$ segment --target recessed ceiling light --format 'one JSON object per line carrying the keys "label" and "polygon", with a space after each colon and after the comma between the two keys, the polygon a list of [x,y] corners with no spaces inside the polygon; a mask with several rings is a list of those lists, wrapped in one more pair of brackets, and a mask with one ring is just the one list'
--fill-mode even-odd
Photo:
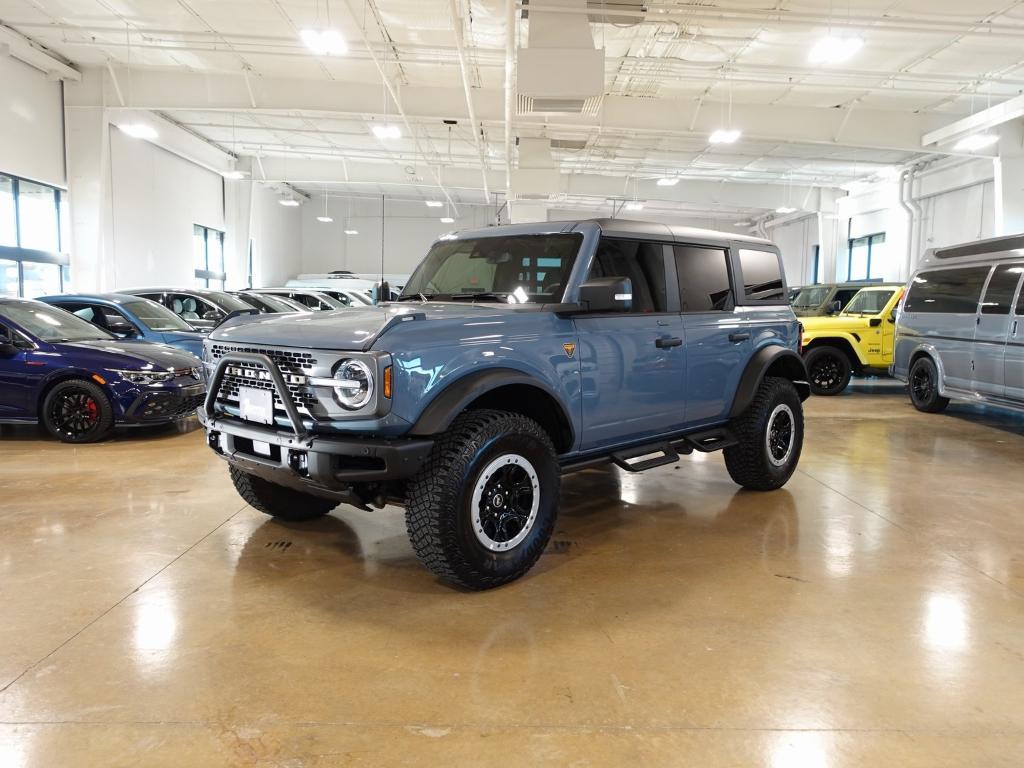
{"label": "recessed ceiling light", "polygon": [[325,223],[330,223],[334,221],[332,217],[324,215],[317,217],[317,221]]}
{"label": "recessed ceiling light", "polygon": [[713,144],[729,144],[734,143],[742,136],[742,131],[738,129],[720,129],[713,132],[709,138],[709,142]]}
{"label": "recessed ceiling light", "polygon": [[864,45],[863,39],[855,36],[847,37],[828,36],[818,41],[812,48],[808,56],[809,62],[817,64],[836,64],[846,61],[858,52]]}
{"label": "recessed ceiling light", "polygon": [[440,218],[441,223],[450,224],[454,223],[455,219],[449,216],[445,216]]}
{"label": "recessed ceiling light", "polygon": [[300,205],[300,203],[298,200],[291,198],[283,198],[279,200],[280,205],[288,207],[296,207]]}
{"label": "recessed ceiling light", "polygon": [[318,30],[312,29],[307,29],[300,32],[300,36],[305,45],[317,55],[330,55],[334,56],[343,55],[348,52],[348,44],[338,31],[333,29]]}
{"label": "recessed ceiling light", "polygon": [[657,179],[657,186],[664,186],[664,187],[677,185],[680,181],[679,177],[665,177]]}
{"label": "recessed ceiling light", "polygon": [[221,173],[224,178],[234,180],[239,180],[245,178],[246,174],[242,171],[236,170],[228,170]]}
{"label": "recessed ceiling light", "polygon": [[429,200],[425,203],[427,207],[436,208],[443,207],[443,202],[434,200]]}
{"label": "recessed ceiling light", "polygon": [[999,138],[997,134],[989,133],[970,134],[962,139],[954,146],[954,151],[960,151],[973,152],[988,147],[998,142]]}
{"label": "recessed ceiling light", "polygon": [[632,201],[625,203],[624,208],[628,211],[638,211],[644,209],[644,204],[639,201]]}
{"label": "recessed ceiling light", "polygon": [[780,206],[774,211],[778,214],[788,214],[796,212],[797,210],[796,208],[788,206]]}
{"label": "recessed ceiling light", "polygon": [[155,140],[158,136],[158,132],[151,125],[144,123],[126,123],[118,126],[121,131],[127,135],[134,138],[149,140]]}
{"label": "recessed ceiling light", "polygon": [[401,136],[401,131],[398,125],[392,124],[386,124],[378,123],[373,125],[372,130],[374,136],[381,140],[390,139],[399,139]]}
{"label": "recessed ceiling light", "polygon": [[345,235],[357,235],[359,234],[357,230],[353,229],[345,229],[343,231]]}

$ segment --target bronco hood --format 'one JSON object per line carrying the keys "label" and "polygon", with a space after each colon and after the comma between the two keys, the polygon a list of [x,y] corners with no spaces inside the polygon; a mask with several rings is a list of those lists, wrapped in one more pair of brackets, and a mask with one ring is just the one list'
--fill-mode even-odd
{"label": "bronco hood", "polygon": [[260,315],[256,319],[244,318],[228,321],[214,330],[209,337],[212,341],[321,349],[348,350],[368,350],[382,336],[399,323],[502,316],[511,312],[528,311],[529,305],[513,308],[509,305],[496,303],[428,302],[405,302],[300,314],[280,314]]}

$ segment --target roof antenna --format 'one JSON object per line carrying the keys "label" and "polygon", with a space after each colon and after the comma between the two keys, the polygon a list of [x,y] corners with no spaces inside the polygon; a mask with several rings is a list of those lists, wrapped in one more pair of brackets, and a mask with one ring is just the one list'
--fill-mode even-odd
{"label": "roof antenna", "polygon": [[378,305],[382,301],[390,301],[390,288],[384,276],[385,244],[385,211],[386,195],[382,193],[382,212],[381,235],[381,263],[380,268],[381,280],[378,289],[378,298],[377,296]]}

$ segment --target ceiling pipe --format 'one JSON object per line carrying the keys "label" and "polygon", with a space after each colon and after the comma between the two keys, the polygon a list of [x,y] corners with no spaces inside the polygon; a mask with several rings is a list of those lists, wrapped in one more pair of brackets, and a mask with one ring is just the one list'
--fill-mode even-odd
{"label": "ceiling pipe", "polygon": [[[419,155],[425,158],[425,163],[438,188],[446,199],[455,217],[459,217],[458,208],[442,181],[436,168],[427,160],[428,154],[424,151],[418,135],[414,131],[402,104],[399,94],[384,69],[382,64],[370,46],[370,42],[363,29],[357,22],[356,26],[387,91],[390,95],[410,137],[413,141]],[[346,4],[354,21],[358,22],[359,16],[351,5],[351,0],[347,0]]]}
{"label": "ceiling pipe", "polygon": [[899,176],[899,203],[901,207],[905,211],[907,220],[906,231],[906,246],[904,274],[909,280],[909,272],[913,249],[913,234],[915,213],[907,198],[907,182],[911,172],[909,169],[903,169]]}
{"label": "ceiling pipe", "polygon": [[505,62],[505,108],[504,112],[505,134],[506,192],[506,198],[510,198],[512,193],[513,147],[513,133],[512,122],[515,102],[514,79],[516,32],[516,0],[506,0],[506,39]]}
{"label": "ceiling pipe", "polygon": [[467,69],[463,35],[463,19],[459,12],[458,5],[458,0],[450,0],[452,22],[454,28],[459,65],[471,128],[476,148],[479,158],[483,184],[484,197],[486,201],[490,201],[490,193],[487,175],[486,155],[481,138],[481,125],[477,122]]}

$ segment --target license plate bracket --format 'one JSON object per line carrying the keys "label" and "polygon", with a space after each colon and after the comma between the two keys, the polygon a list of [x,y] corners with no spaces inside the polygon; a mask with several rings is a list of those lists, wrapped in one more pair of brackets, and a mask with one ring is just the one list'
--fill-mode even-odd
{"label": "license plate bracket", "polygon": [[243,420],[270,425],[274,424],[273,407],[273,391],[246,387],[240,387],[238,396],[240,413]]}

